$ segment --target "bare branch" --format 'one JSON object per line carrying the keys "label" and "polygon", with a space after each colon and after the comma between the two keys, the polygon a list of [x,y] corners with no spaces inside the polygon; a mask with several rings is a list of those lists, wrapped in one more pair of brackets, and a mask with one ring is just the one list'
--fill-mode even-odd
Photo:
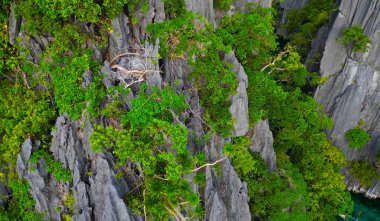
{"label": "bare branch", "polygon": [[270,63],[265,66],[261,69],[261,72],[265,71],[268,67],[275,65],[275,63],[282,59],[283,56],[287,53],[288,53],[289,50],[287,48],[287,50],[280,52],[273,61],[273,62]]}
{"label": "bare branch", "polygon": [[110,64],[111,64],[117,59],[121,57],[130,55],[137,56],[142,56],[138,53],[134,53],[126,52],[128,53],[123,53],[116,56],[111,60]]}
{"label": "bare branch", "polygon": [[216,161],[213,163],[208,163],[201,166],[192,170],[191,172],[196,172],[203,168],[207,166],[213,166],[227,159],[227,157],[225,157],[221,159]]}

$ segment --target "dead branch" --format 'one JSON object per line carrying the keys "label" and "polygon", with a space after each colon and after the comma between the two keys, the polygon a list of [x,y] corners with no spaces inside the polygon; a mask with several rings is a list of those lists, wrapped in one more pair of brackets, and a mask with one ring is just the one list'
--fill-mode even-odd
{"label": "dead branch", "polygon": [[191,172],[193,172],[193,173],[198,171],[203,168],[207,166],[213,166],[227,159],[227,157],[225,157],[221,159],[216,161],[213,163],[207,163],[199,167],[192,170]]}
{"label": "dead branch", "polygon": [[139,53],[134,53],[126,52],[128,53],[123,53],[116,56],[110,61],[110,65],[111,64],[117,59],[121,57],[128,56],[130,55],[142,57],[141,56]]}
{"label": "dead branch", "polygon": [[273,61],[265,66],[261,69],[261,72],[265,71],[268,67],[275,65],[275,63],[282,59],[283,56],[287,53],[288,53],[289,50],[287,48],[287,50],[280,52]]}
{"label": "dead branch", "polygon": [[111,68],[115,68],[121,71],[126,74],[136,77],[144,76],[146,74],[152,72],[159,72],[161,71],[153,70],[128,70],[125,68],[119,65],[115,64],[111,66]]}

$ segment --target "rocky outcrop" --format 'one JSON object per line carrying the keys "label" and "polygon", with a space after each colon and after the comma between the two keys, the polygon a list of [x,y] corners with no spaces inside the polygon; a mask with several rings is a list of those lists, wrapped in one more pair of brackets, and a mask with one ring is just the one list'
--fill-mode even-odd
{"label": "rocky outcrop", "polygon": [[40,159],[38,163],[30,163],[29,161],[33,151],[34,151],[38,148],[39,144],[38,142],[34,144],[32,143],[31,139],[27,139],[22,146],[22,152],[18,155],[17,162],[17,171],[20,178],[26,179],[29,183],[31,187],[30,193],[31,191],[32,196],[36,203],[35,208],[39,213],[43,214],[47,217],[54,220],[61,220],[61,214],[64,208],[63,203],[63,195],[68,193],[68,185],[66,184],[57,182],[53,177],[50,177],[46,170],[45,165],[44,159]]}
{"label": "rocky outcrop", "polygon": [[235,56],[234,51],[224,57],[224,61],[233,65],[233,70],[236,74],[237,72],[238,86],[236,94],[232,99],[232,103],[229,109],[232,116],[234,120],[234,136],[238,137],[243,136],[247,133],[249,129],[248,102],[247,87],[248,89],[248,78],[246,74],[242,65],[240,64]]}
{"label": "rocky outcrop", "polygon": [[113,157],[105,154],[94,154],[90,146],[89,137],[93,129],[91,123],[87,122],[82,130],[78,121],[71,122],[67,116],[61,116],[57,119],[56,130],[53,134],[53,138],[52,145],[50,149],[55,157],[55,159],[63,164],[67,168],[73,171],[73,179],[72,190],[75,201],[75,209],[74,214],[77,220],[104,220],[117,220],[121,221],[138,220],[140,219],[131,215],[129,209],[123,200],[125,195],[129,188],[124,178],[116,178],[115,172],[113,168]]}
{"label": "rocky outcrop", "polygon": [[[229,159],[222,155],[223,146],[230,139],[223,139],[215,134],[206,145],[198,141],[205,137],[204,129],[207,125],[202,118],[202,111],[197,90],[194,90],[194,82],[187,75],[193,70],[184,59],[157,59],[159,41],[153,44],[141,43],[146,37],[145,26],[152,22],[161,22],[165,20],[164,4],[162,0],[150,0],[148,13],[139,13],[135,15],[140,21],[138,25],[133,25],[124,13],[112,21],[112,33],[108,34],[109,44],[106,49],[100,49],[92,42],[87,42],[85,46],[95,50],[95,59],[103,63],[101,71],[106,75],[102,83],[108,88],[115,85],[136,83],[129,85],[132,90],[130,97],[125,98],[124,110],[129,110],[129,100],[139,88],[141,82],[147,82],[149,86],[157,86],[161,88],[168,84],[172,85],[176,91],[185,95],[190,107],[180,118],[189,130],[188,147],[192,153],[204,151],[209,162],[213,162],[223,159],[216,167],[205,167],[206,183],[205,188],[200,188],[193,183],[194,190],[199,191],[204,201],[205,213],[206,220],[226,220],[247,221],[251,219],[248,203],[248,192],[246,183],[240,180]],[[73,182],[58,182],[46,170],[44,160],[40,160],[37,164],[32,164],[37,170],[31,171],[30,155],[37,149],[38,145],[29,140],[25,142],[22,153],[20,153],[17,166],[20,177],[25,178],[32,186],[31,192],[36,202],[36,209],[40,212],[46,212],[46,217],[55,220],[61,220],[62,214],[70,212],[73,216],[73,221],[102,220],[143,220],[142,216],[133,215],[125,201],[126,194],[138,178],[124,171],[122,177],[115,177],[119,170],[115,169],[113,156],[108,153],[96,153],[92,151],[89,138],[93,130],[92,122],[84,116],[80,120],[72,121],[67,115],[63,114],[57,118],[51,145],[49,149],[55,160],[61,163],[63,167],[72,172]],[[246,90],[248,86],[248,79],[242,66],[238,61],[233,53],[224,55],[224,61],[231,64],[239,83],[237,92],[231,99],[230,112],[235,120],[233,133],[235,137],[245,135],[248,131],[248,98]],[[213,6],[213,1],[186,0],[187,9],[205,16],[212,24],[216,24]],[[38,53],[42,52],[48,46],[49,38],[45,37],[27,40],[25,33],[19,33],[22,43],[31,50],[30,58],[34,63],[38,64]],[[271,0],[260,1],[240,0],[233,3],[238,10],[243,10],[246,3],[251,2],[257,2],[265,6],[270,6]],[[270,132],[268,127],[265,136],[256,139],[264,142],[260,151],[268,155],[270,140],[261,140],[268,138]],[[75,205],[70,210],[64,206],[64,200],[68,193],[74,195]],[[133,70],[142,71],[147,74],[142,78],[126,75],[124,70]],[[88,71],[83,74],[84,82],[83,87],[88,86],[92,80],[92,73]],[[107,119],[95,119],[96,124],[107,125]],[[273,161],[272,155],[269,160]],[[17,33],[17,23],[15,29]]]}
{"label": "rocky outcrop", "polygon": [[[241,181],[233,167],[228,159],[221,162],[220,167],[222,171],[221,175],[218,175],[218,169],[206,167],[206,185],[204,194],[205,200],[205,216],[206,220],[215,221],[247,221],[251,220],[251,214],[249,210],[248,201],[249,200],[248,195],[247,184]],[[205,146],[204,150],[209,161],[212,162],[222,159],[222,149],[225,141],[220,137],[214,136],[209,144]]]}
{"label": "rocky outcrop", "polygon": [[264,121],[262,120],[257,123],[256,124],[254,128],[254,133],[251,139],[251,144],[250,148],[252,151],[260,153],[261,158],[267,163],[269,171],[273,172],[277,171],[276,159],[276,155],[273,146],[273,135],[271,131],[270,130],[268,121]]}
{"label": "rocky outcrop", "polygon": [[[328,37],[321,62],[320,71],[321,76],[329,79],[326,83],[319,86],[315,94],[317,101],[324,106],[325,112],[331,116],[335,124],[333,128],[328,134],[333,143],[343,151],[349,161],[356,160],[366,160],[374,164],[375,158],[379,151],[380,117],[379,113],[380,103],[380,87],[379,83],[380,71],[380,61],[378,57],[380,53],[380,1],[366,0],[349,0],[341,2],[338,13]],[[364,33],[371,38],[372,43],[368,52],[362,53],[354,53],[352,50],[352,45],[346,45],[336,40],[341,34],[342,30],[352,25],[359,25],[364,29]],[[358,125],[360,122],[364,122],[363,128],[369,132],[372,138],[363,149],[350,149],[344,134],[348,130]],[[366,194],[369,197],[380,197],[380,181],[376,181],[373,187],[368,189],[352,182],[352,177],[346,174],[346,182],[349,188]]]}
{"label": "rocky outcrop", "polygon": [[215,18],[215,14],[213,6],[213,0],[186,0],[186,7],[188,11],[191,11],[200,15],[204,17],[215,27],[216,25]]}

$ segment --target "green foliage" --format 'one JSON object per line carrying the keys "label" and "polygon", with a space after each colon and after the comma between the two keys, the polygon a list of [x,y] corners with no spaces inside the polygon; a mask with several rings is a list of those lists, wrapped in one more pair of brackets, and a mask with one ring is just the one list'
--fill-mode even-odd
{"label": "green foliage", "polygon": [[353,52],[367,52],[369,49],[369,45],[371,42],[369,37],[363,33],[365,31],[360,26],[356,25],[347,28],[342,31],[342,37],[337,39],[343,43],[347,44],[352,43],[353,47]]}
{"label": "green foliage", "polygon": [[252,154],[249,148],[250,144],[250,139],[247,137],[237,137],[239,138],[234,138],[232,142],[225,145],[223,150],[225,154],[231,158],[235,169],[239,175],[245,177],[249,174],[258,172],[257,171],[257,167],[256,165],[257,163]]}
{"label": "green foliage", "polygon": [[[173,58],[178,57],[183,57],[186,52],[189,64],[194,67],[194,71],[190,74],[195,81],[199,90],[201,102],[206,109],[205,118],[208,124],[217,132],[223,133],[225,135],[229,134],[232,127],[232,119],[228,109],[230,105],[230,97],[235,93],[237,86],[236,74],[231,69],[230,65],[220,59],[219,52],[230,52],[230,47],[223,44],[222,38],[216,34],[210,24],[200,17],[190,13],[186,13],[176,18],[160,24],[155,24],[148,26],[147,30],[151,33],[153,39],[160,38],[161,47],[159,52],[161,56]],[[195,55],[196,59],[193,59]]]}
{"label": "green foliage", "polygon": [[[7,21],[6,19],[2,20],[0,17],[0,71],[0,77],[4,76],[8,76],[12,73],[16,71],[18,67],[19,57],[17,51],[9,42],[8,31]],[[0,12],[2,12],[1,9],[0,7]]]}
{"label": "green foliage", "polygon": [[[44,52],[44,59],[41,63],[41,72],[51,75],[52,80],[52,84],[51,86],[54,92],[54,97],[60,113],[67,113],[72,120],[77,120],[82,116],[82,112],[86,109],[92,116],[97,116],[97,107],[99,104],[101,99],[105,94],[104,90],[100,87],[101,76],[97,75],[99,71],[99,64],[91,58],[92,51],[88,50],[83,50],[77,46],[83,45],[86,39],[82,32],[75,26],[71,25],[65,25],[61,30],[54,32],[55,40],[48,49]],[[86,71],[92,73],[94,77],[93,81],[85,88],[83,75]]]}
{"label": "green foliage", "polygon": [[282,28],[286,29],[287,35],[283,37],[289,40],[291,45],[295,46],[297,50],[301,57],[305,59],[309,51],[311,46],[311,42],[315,37],[320,27],[328,23],[331,13],[334,7],[334,0],[310,0],[300,11],[294,10],[289,11],[288,16],[288,20],[286,24]]}
{"label": "green foliage", "polygon": [[371,139],[369,134],[363,129],[356,127],[345,132],[345,136],[348,141],[350,149],[351,148],[363,148],[368,142]]}
{"label": "green foliage", "polygon": [[278,81],[286,84],[292,87],[292,88],[297,87],[302,87],[307,84],[306,80],[310,73],[306,69],[305,65],[301,62],[301,58],[299,54],[295,50],[292,46],[287,46],[285,50],[281,60],[275,63],[273,67],[270,67],[271,71],[270,72],[274,77]]}
{"label": "green foliage", "polygon": [[249,67],[250,71],[255,71],[261,68],[262,64],[267,61],[273,56],[269,53],[276,48],[277,44],[273,24],[274,23],[273,16],[274,11],[270,9],[257,6],[248,8],[248,13],[235,12],[234,17],[226,16],[221,20],[219,27],[216,31],[217,35],[221,37],[225,45],[230,45],[235,51],[237,57],[241,63]]}
{"label": "green foliage", "polygon": [[226,11],[229,10],[231,5],[232,5],[233,1],[234,0],[213,0],[213,5],[214,7],[219,9],[226,10]]}
{"label": "green foliage", "polygon": [[34,209],[35,203],[32,197],[29,192],[30,187],[27,181],[20,180],[16,178],[12,178],[8,181],[8,185],[12,191],[12,198],[9,203],[7,211],[0,204],[0,219],[5,221],[9,221],[18,220],[23,221],[42,220],[42,216],[38,215]]}
{"label": "green foliage", "polygon": [[378,179],[379,177],[379,175],[377,169],[366,161],[354,161],[351,163],[351,167],[349,170],[350,173],[360,182],[363,187],[368,187],[372,185],[372,179]]}
{"label": "green foliage", "polygon": [[99,22],[102,18],[107,17],[112,19],[120,15],[124,5],[134,6],[137,4],[136,0],[106,0],[102,1],[90,0],[75,1],[69,0],[25,0],[18,3],[18,12],[26,19],[26,30],[34,32],[56,30],[60,28],[55,26],[58,24],[62,25],[65,23],[85,22],[95,23]]}
{"label": "green foliage", "polygon": [[[133,190],[138,193],[128,193],[130,205],[138,205],[137,201],[142,202],[149,214],[149,219],[158,220],[166,220],[173,217],[172,210],[178,206],[182,209],[193,207],[199,207],[200,198],[191,189],[190,184],[184,176],[190,174],[192,170],[199,161],[194,159],[187,149],[187,129],[178,120],[177,114],[182,112],[189,107],[184,99],[184,95],[177,95],[170,86],[161,91],[154,87],[151,93],[146,92],[147,87],[144,83],[137,98],[132,100],[132,109],[127,114],[122,116],[122,123],[123,129],[119,129],[112,127],[107,127],[97,126],[90,139],[94,150],[99,151],[105,148],[112,150],[113,154],[118,158],[118,162],[123,166],[129,158],[136,163],[141,163],[144,178],[141,188]],[[132,208],[135,212],[142,213],[141,202],[139,208]],[[195,209],[194,213],[199,209]]]}
{"label": "green foliage", "polygon": [[186,12],[186,5],[184,0],[164,0],[165,13],[168,18],[173,18],[177,17]]}
{"label": "green foliage", "polygon": [[300,220],[309,220],[307,212],[305,210],[306,202],[304,198],[307,192],[306,184],[302,176],[296,168],[289,163],[282,166],[284,168],[279,169],[279,173],[262,173],[255,177],[250,177],[247,181],[250,199],[250,210],[254,217],[263,220],[274,220],[283,221],[287,220],[291,221]]}
{"label": "green foliage", "polygon": [[56,179],[57,180],[65,182],[70,182],[72,181],[72,177],[71,172],[69,169],[64,169],[61,164],[60,162],[55,161],[53,157],[48,151],[44,149],[37,150],[39,151],[34,152],[32,156],[30,161],[33,163],[37,163],[40,159],[44,159],[46,171],[52,174]]}
{"label": "green foliage", "polygon": [[1,163],[6,164],[11,163],[15,163],[17,155],[20,151],[21,145],[28,137],[36,138],[49,133],[51,126],[54,122],[56,114],[55,110],[51,106],[48,92],[38,92],[28,89],[21,85],[11,83],[4,80],[0,82],[0,137],[2,137],[0,141],[0,155]]}

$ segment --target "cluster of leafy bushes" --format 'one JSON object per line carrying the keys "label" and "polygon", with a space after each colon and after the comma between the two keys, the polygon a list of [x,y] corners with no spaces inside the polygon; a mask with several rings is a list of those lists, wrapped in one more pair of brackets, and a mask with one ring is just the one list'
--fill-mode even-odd
{"label": "cluster of leafy bushes", "polygon": [[[44,159],[46,171],[53,175],[56,180],[66,182],[71,182],[72,178],[71,171],[62,167],[61,163],[58,162],[54,160],[52,155],[45,149],[47,148],[40,148],[39,150],[33,153],[30,162],[34,163],[38,163],[40,159]],[[31,168],[34,169],[36,168]]]}
{"label": "cluster of leafy bushes", "polygon": [[367,52],[369,48],[369,45],[371,42],[369,37],[363,33],[365,31],[360,26],[356,25],[354,25],[343,30],[341,34],[343,36],[342,37],[337,39],[340,41],[346,44],[352,43],[353,47],[353,52]]}
{"label": "cluster of leafy bushes", "polygon": [[[156,88],[152,89],[151,93],[146,93],[147,85],[143,84],[137,98],[132,100],[132,109],[121,117],[122,121],[121,130],[111,126],[105,127],[98,125],[91,137],[92,148],[97,151],[108,149],[117,157],[120,165],[125,165],[129,159],[133,162],[141,164],[141,170],[137,171],[138,175],[143,177],[141,183],[128,194],[135,213],[143,214],[150,219],[167,220],[173,217],[181,217],[182,210],[192,212],[186,216],[191,220],[202,215],[202,207],[200,207],[200,197],[193,191],[189,182],[185,177],[195,172],[193,170],[197,164],[204,163],[204,156],[200,155],[193,157],[187,148],[187,140],[188,132],[186,127],[179,121],[178,117],[182,112],[188,108],[183,95],[176,94],[171,87],[167,87],[160,91]],[[140,203],[132,203],[136,198],[141,200]]]}
{"label": "cluster of leafy bushes", "polygon": [[233,1],[234,0],[213,0],[213,4],[215,8],[226,10],[229,10],[231,5],[232,5]]}
{"label": "cluster of leafy bushes", "polygon": [[380,177],[376,168],[366,161],[353,161],[352,163],[351,161],[351,166],[349,170],[350,173],[360,182],[362,186],[367,187],[371,186],[372,184],[372,179],[377,179]]}
{"label": "cluster of leafy bushes", "polygon": [[370,139],[371,139],[369,134],[363,129],[358,127],[355,127],[345,132],[345,136],[348,141],[350,149],[351,148],[361,148],[365,146]]}
{"label": "cluster of leafy bushes", "polygon": [[0,208],[0,214],[1,220],[7,221],[20,220],[24,221],[37,220],[42,220],[41,215],[37,214],[34,208],[35,204],[34,200],[31,196],[29,192],[30,186],[28,182],[24,180],[20,180],[17,175],[13,177],[9,177],[7,184],[12,190],[12,197],[8,204],[4,209],[1,205]]}
{"label": "cluster of leafy bushes", "polygon": [[214,31],[212,26],[202,18],[191,13],[187,12],[176,18],[160,24],[151,24],[147,29],[153,39],[159,37],[161,46],[159,52],[162,57],[174,58],[186,56],[188,62],[194,69],[191,75],[195,82],[200,95],[201,103],[206,109],[204,116],[210,126],[211,125],[214,131],[222,133],[226,135],[230,133],[232,125],[232,119],[228,109],[230,105],[230,97],[235,93],[237,86],[236,74],[231,69],[230,65],[221,59],[220,52],[229,53],[232,46],[224,44],[222,38],[217,31]]}

